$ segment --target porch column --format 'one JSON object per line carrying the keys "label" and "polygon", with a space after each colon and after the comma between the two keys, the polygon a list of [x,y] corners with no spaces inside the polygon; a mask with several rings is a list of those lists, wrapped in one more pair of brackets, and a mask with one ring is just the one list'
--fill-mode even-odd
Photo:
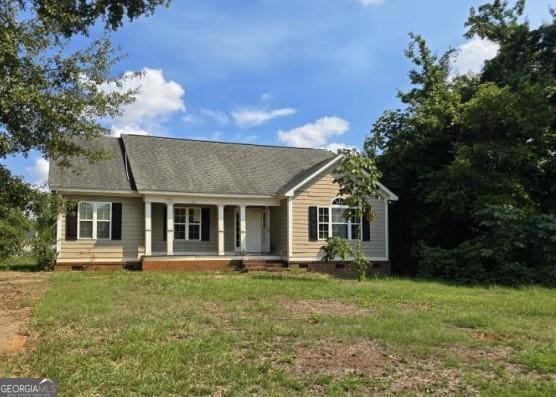
{"label": "porch column", "polygon": [[243,253],[247,252],[246,251],[246,206],[240,206],[240,251]]}
{"label": "porch column", "polygon": [[145,201],[145,255],[148,256],[152,255],[152,231],[151,210],[151,201]]}
{"label": "porch column", "polygon": [[173,255],[174,228],[174,202],[167,202],[167,209],[166,213],[167,217],[166,244],[166,255],[170,256]]}
{"label": "porch column", "polygon": [[270,247],[270,207],[266,206],[265,209],[264,215],[265,219],[264,223],[265,225],[265,244],[266,252],[270,253],[271,248]]}
{"label": "porch column", "polygon": [[62,225],[63,221],[62,217],[63,215],[61,211],[57,213],[57,217],[56,236],[56,257],[58,257],[61,255],[62,237]]}
{"label": "porch column", "polygon": [[218,209],[218,255],[222,257],[225,253],[224,244],[224,206],[219,204]]}

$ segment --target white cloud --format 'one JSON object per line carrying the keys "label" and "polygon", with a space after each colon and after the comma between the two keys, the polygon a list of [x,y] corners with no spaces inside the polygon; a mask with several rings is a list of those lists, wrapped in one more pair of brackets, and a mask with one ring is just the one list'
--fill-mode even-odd
{"label": "white cloud", "polygon": [[272,99],[272,94],[270,93],[263,93],[262,95],[261,93],[260,99],[262,102],[266,102]]}
{"label": "white cloud", "polygon": [[275,118],[290,116],[296,113],[296,109],[287,107],[289,108],[285,108],[269,110],[253,108],[244,108],[231,112],[231,114],[237,125],[241,127],[251,127],[263,124]]}
{"label": "white cloud", "polygon": [[332,137],[343,135],[350,127],[350,123],[342,118],[333,116],[331,117],[324,117],[317,120],[313,123],[309,123],[299,127],[286,131],[282,130],[278,131],[278,139],[289,146],[304,147],[325,147],[328,145],[338,148],[341,144],[328,142]]}
{"label": "white cloud", "polygon": [[26,170],[31,176],[32,183],[36,185],[41,187],[45,187],[48,179],[49,169],[49,161],[43,158],[39,158],[35,160],[34,165],[26,168]]}
{"label": "white cloud", "polygon": [[499,48],[499,45],[491,41],[477,37],[473,37],[472,39],[458,47],[457,52],[452,67],[451,76],[473,73],[478,73],[481,71],[485,61],[491,59],[496,56]]}
{"label": "white cloud", "polygon": [[201,108],[201,113],[215,121],[219,124],[223,125],[228,123],[229,119],[228,115],[225,113],[221,111],[214,110],[203,108],[202,110]]}
{"label": "white cloud", "polygon": [[113,136],[120,136],[123,134],[145,135],[148,135],[149,133],[147,130],[140,128],[136,125],[125,125],[117,126],[113,125],[111,129],[111,132]]}
{"label": "white cloud", "polygon": [[386,1],[384,0],[354,0],[358,3],[366,7],[366,6],[375,5],[380,5],[384,3]]}
{"label": "white cloud", "polygon": [[330,143],[323,147],[325,149],[329,150],[333,152],[336,152],[341,149],[352,149],[355,147],[347,145],[341,143],[337,143],[333,142],[334,143]]}
{"label": "white cloud", "polygon": [[186,114],[186,115],[182,117],[182,119],[185,123],[189,124],[193,124],[193,123],[197,122],[197,117],[192,114]]}
{"label": "white cloud", "polygon": [[162,70],[157,69],[143,68],[141,76],[129,71],[124,74],[121,88],[112,83],[104,86],[103,89],[108,92],[134,90],[138,90],[135,96],[136,100],[132,103],[123,107],[121,116],[112,119],[112,131],[115,136],[121,133],[137,133],[144,134],[160,128],[160,123],[173,113],[186,111],[185,105],[183,101],[185,90],[180,84],[174,81],[167,81],[164,77]]}

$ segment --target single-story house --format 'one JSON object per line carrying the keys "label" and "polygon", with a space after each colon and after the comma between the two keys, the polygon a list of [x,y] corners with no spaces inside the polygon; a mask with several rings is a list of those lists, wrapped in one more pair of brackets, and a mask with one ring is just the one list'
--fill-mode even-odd
{"label": "single-story house", "polygon": [[398,199],[395,194],[380,184],[380,197],[371,198],[376,217],[370,223],[364,219],[344,220],[345,205],[334,179],[335,166],[341,157],[327,150],[219,142],[136,135],[123,135],[119,137],[100,137],[86,142],[89,147],[104,150],[107,158],[91,163],[83,157],[74,157],[70,168],[51,164],[48,184],[52,190],[60,194],[68,203],[57,219],[57,269],[112,269],[141,264],[143,270],[194,269],[220,269],[252,261],[313,268],[330,265],[322,263],[322,247],[329,236],[341,236],[351,240],[360,239],[363,252],[374,262],[387,265],[389,260],[388,231],[388,202]]}

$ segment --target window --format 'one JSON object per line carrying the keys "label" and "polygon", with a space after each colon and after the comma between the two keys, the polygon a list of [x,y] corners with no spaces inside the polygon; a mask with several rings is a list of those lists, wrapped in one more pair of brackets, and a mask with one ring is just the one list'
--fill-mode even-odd
{"label": "window", "polygon": [[354,215],[351,217],[350,224],[350,239],[352,240],[361,239],[361,220],[359,216]]}
{"label": "window", "polygon": [[326,240],[329,236],[329,208],[323,207],[319,207],[318,210],[318,239],[321,240]]}
{"label": "window", "polygon": [[97,203],[96,209],[97,211],[97,238],[102,239],[110,239],[111,219],[111,203]]}
{"label": "window", "polygon": [[186,208],[180,207],[174,207],[174,239],[179,240],[186,240]]}
{"label": "window", "polygon": [[94,222],[93,217],[94,203],[80,202],[79,205],[79,238],[93,238],[93,224]]}
{"label": "window", "polygon": [[83,239],[110,239],[111,235],[112,207],[111,203],[91,202],[80,202],[78,212],[78,238]]}
{"label": "window", "polygon": [[201,240],[201,208],[174,207],[174,240]]}
{"label": "window", "polygon": [[201,208],[188,208],[189,214],[188,223],[189,221],[188,230],[188,240],[200,240],[201,216]]}
{"label": "window", "polygon": [[348,237],[349,222],[345,219],[345,214],[347,207],[340,207],[332,206],[332,235],[340,237],[347,239]]}
{"label": "window", "polygon": [[344,199],[340,198],[337,198],[332,201],[330,208],[326,207],[318,207],[318,236],[319,240],[325,240],[329,237],[334,236],[341,237],[350,240],[361,239],[361,220],[359,216],[353,215],[350,219],[346,219],[346,211],[349,207],[345,203]]}

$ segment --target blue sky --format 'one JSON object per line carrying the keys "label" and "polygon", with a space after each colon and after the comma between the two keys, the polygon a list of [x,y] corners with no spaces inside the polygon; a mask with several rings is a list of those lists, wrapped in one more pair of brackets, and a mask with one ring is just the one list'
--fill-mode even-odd
{"label": "blue sky", "polygon": [[[141,87],[137,102],[125,109],[123,117],[109,122],[114,134],[125,132],[204,139],[277,145],[337,148],[343,146],[360,147],[374,122],[384,110],[398,107],[397,90],[408,88],[407,74],[411,66],[404,56],[409,31],[422,34],[433,50],[441,53],[450,47],[459,48],[461,53],[454,66],[456,72],[478,71],[484,60],[497,52],[493,43],[464,39],[464,25],[471,6],[478,6],[485,1],[453,0],[174,0],[168,9],[161,8],[152,16],[129,23],[113,35],[114,44],[121,46],[127,56],[115,67],[114,74],[144,70],[142,79],[127,79],[125,87]],[[33,152],[27,159],[16,157],[3,162],[29,182],[38,183],[44,180],[49,164]],[[526,14],[533,25],[549,19],[548,7],[556,5],[553,0],[528,0]]]}

